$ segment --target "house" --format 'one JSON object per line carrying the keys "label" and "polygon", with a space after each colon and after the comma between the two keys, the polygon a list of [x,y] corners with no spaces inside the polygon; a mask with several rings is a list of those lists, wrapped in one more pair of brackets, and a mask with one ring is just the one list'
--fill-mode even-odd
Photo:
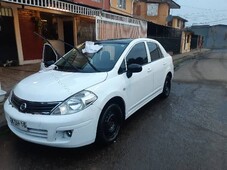
{"label": "house", "polygon": [[187,29],[183,29],[182,31],[181,40],[181,44],[180,53],[190,52],[191,48],[191,41],[193,32]]}
{"label": "house", "polygon": [[110,11],[112,12],[121,14],[126,15],[132,16],[133,14],[133,0],[111,0],[109,1],[110,3]]}
{"label": "house", "polygon": [[73,2],[74,2],[74,3],[83,5],[89,7],[91,7],[104,10],[109,11],[110,9],[110,1],[106,0],[67,0]]}
{"label": "house", "polygon": [[202,37],[202,39],[200,41],[202,45],[203,48],[216,49],[227,48],[227,25],[223,25],[219,24],[221,25],[212,25],[214,26],[204,25],[193,26],[189,29],[195,33],[196,34]]}
{"label": "house", "polygon": [[170,9],[180,9],[180,5],[179,5],[175,2],[172,0],[137,0],[139,1],[134,1],[134,5],[133,7],[134,13],[133,13],[135,17],[146,19],[148,21],[152,22],[156,24],[167,26],[167,18],[170,14]]}
{"label": "house", "polygon": [[192,31],[191,31],[187,29],[185,29],[185,23],[188,22],[187,20],[179,16],[175,16],[169,15],[167,18],[167,25],[173,28],[178,29],[182,31],[181,38],[180,53],[190,52],[191,48],[191,41],[192,35]]}
{"label": "house", "polygon": [[[75,46],[87,40],[95,40],[113,38],[126,38],[147,37],[147,22],[143,20],[135,19],[131,17],[132,9],[132,4],[131,0],[123,1],[117,0],[106,1],[98,0],[69,0],[65,1],[55,0],[28,0],[24,1],[20,0],[2,0],[0,3],[0,52],[1,56],[0,61],[0,65],[2,65],[8,60],[12,60],[20,65],[40,62],[42,57],[42,52],[43,40],[33,32],[36,32],[47,38],[58,51],[59,54],[65,54],[70,48],[57,40],[60,39]],[[124,1],[126,5],[124,8]]]}
{"label": "house", "polygon": [[179,16],[175,16],[169,15],[167,18],[167,25],[174,28],[179,29],[184,29],[185,27],[185,22],[189,22],[187,20]]}

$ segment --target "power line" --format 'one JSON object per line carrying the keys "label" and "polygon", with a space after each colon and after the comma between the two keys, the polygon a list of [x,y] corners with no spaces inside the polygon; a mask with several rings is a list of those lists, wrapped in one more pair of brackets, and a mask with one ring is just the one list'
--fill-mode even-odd
{"label": "power line", "polygon": [[227,21],[227,18],[222,19],[213,21],[204,22],[204,24],[216,23],[217,22],[223,21]]}
{"label": "power line", "polygon": [[211,11],[222,12],[227,12],[227,10],[225,9],[217,9],[207,8],[203,8],[191,6],[185,5],[181,5],[181,7],[187,7],[185,8],[195,9],[207,11]]}

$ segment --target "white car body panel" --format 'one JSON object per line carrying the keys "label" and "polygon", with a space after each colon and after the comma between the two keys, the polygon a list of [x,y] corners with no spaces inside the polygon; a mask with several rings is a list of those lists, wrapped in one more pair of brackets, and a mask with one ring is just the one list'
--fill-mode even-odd
{"label": "white car body panel", "polygon": [[[21,96],[22,99],[25,99],[31,101],[49,102],[58,101],[62,101],[64,100],[75,93],[94,85],[99,83],[105,81],[106,77],[107,77],[107,73],[103,72],[104,73],[84,73],[82,74],[78,73],[66,72],[51,70],[47,70],[49,71],[41,71],[32,75],[28,77],[23,80],[15,87],[14,92],[17,96]],[[26,92],[25,94],[25,90],[26,88]]]}

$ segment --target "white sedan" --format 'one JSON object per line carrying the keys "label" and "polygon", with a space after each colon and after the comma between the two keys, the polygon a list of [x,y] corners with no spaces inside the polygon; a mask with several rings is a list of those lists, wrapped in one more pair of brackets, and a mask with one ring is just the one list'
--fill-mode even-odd
{"label": "white sedan", "polygon": [[21,138],[28,141],[39,144],[57,147],[77,147],[89,144],[96,141],[103,144],[112,143],[118,136],[123,121],[147,103],[160,94],[164,98],[169,96],[171,87],[171,81],[173,77],[173,67],[172,58],[157,41],[146,38],[140,38],[138,39],[121,39],[90,42],[86,43],[78,49],[74,48],[53,64],[45,69],[26,78],[17,84],[4,104],[4,111],[8,125],[12,132]]}

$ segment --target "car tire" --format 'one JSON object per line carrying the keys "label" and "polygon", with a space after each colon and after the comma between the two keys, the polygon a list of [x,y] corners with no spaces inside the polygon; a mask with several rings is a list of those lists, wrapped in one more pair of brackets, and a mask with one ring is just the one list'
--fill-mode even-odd
{"label": "car tire", "polygon": [[167,76],[164,83],[163,92],[162,91],[161,95],[162,98],[166,98],[170,95],[171,87],[171,78],[168,74]]}
{"label": "car tire", "polygon": [[104,107],[99,120],[97,131],[97,137],[96,142],[98,142],[100,144],[107,144],[111,143],[115,141],[119,133],[122,123],[123,119],[123,115],[122,110],[118,104],[112,103]]}

